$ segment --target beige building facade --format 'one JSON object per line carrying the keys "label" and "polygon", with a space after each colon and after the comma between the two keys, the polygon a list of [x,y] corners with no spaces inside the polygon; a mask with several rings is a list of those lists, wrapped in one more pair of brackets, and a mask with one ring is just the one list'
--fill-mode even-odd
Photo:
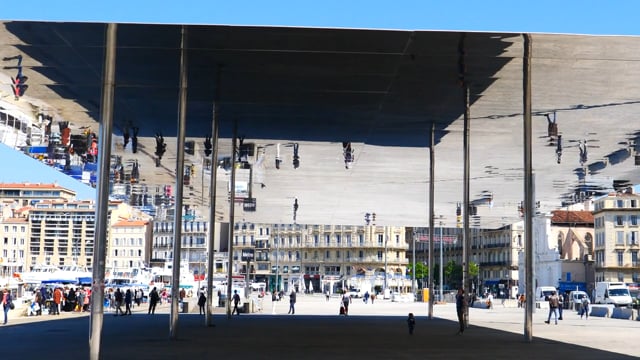
{"label": "beige building facade", "polygon": [[620,281],[628,283],[640,283],[640,264],[637,259],[640,249],[640,196],[630,190],[626,192],[611,194],[595,201],[594,206],[595,239],[594,244],[595,281]]}

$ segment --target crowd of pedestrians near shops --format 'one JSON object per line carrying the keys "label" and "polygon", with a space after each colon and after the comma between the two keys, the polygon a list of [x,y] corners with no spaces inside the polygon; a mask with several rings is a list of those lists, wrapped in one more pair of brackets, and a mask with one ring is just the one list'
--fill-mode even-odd
{"label": "crowd of pedestrians near shops", "polygon": [[29,303],[27,309],[27,316],[58,315],[62,312],[81,312],[90,311],[89,307],[91,296],[91,292],[90,288],[64,286],[66,287],[48,287],[42,286],[38,289],[34,289],[33,297]]}

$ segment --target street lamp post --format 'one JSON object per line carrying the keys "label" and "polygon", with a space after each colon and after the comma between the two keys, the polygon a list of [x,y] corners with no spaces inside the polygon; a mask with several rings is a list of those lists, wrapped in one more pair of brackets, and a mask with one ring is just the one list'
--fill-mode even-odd
{"label": "street lamp post", "polygon": [[[384,262],[385,272],[384,283],[384,287],[383,291],[386,296],[387,286],[388,269],[387,264],[387,245],[388,237],[385,233],[384,252]],[[383,297],[384,299],[384,294]]]}
{"label": "street lamp post", "polygon": [[439,223],[440,227],[440,253],[439,280],[440,285],[439,289],[439,293],[440,301],[443,301],[443,220],[442,222],[443,217],[441,214]]}
{"label": "street lamp post", "polygon": [[[276,273],[275,286],[273,289],[274,293],[272,295],[272,299],[275,299],[274,295],[278,297],[279,283],[279,249],[279,241],[280,229],[278,226],[278,230],[276,234],[275,241],[275,245],[276,252],[275,250],[276,264]],[[276,308],[275,310],[276,305],[275,301],[272,301],[272,314],[276,314]]]}
{"label": "street lamp post", "polygon": [[413,228],[412,237],[412,260],[413,264],[412,271],[412,291],[415,295],[416,293],[416,230],[417,229]]}

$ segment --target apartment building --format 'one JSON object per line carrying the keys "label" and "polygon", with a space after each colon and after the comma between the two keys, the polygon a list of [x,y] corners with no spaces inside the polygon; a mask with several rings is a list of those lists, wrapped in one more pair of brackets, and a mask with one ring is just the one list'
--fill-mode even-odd
{"label": "apartment building", "polygon": [[594,213],[595,241],[594,245],[595,281],[618,281],[630,283],[640,282],[640,265],[638,261],[638,254],[640,250],[640,196],[631,188],[624,192],[610,194],[594,201]]}
{"label": "apartment building", "polygon": [[106,268],[113,273],[129,273],[134,269],[140,269],[149,263],[151,255],[151,222],[147,220],[126,219],[116,222],[111,226],[109,246],[109,250],[106,259]]}
{"label": "apartment building", "polygon": [[[287,292],[293,290],[312,292],[334,292],[342,288],[354,288],[371,291],[386,287],[392,290],[402,292],[411,288],[411,281],[405,274],[409,262],[406,256],[408,248],[404,227],[392,227],[374,226],[276,224],[266,225],[238,223],[234,227],[234,273],[243,274],[248,270],[251,279],[267,282],[270,289],[278,289]],[[242,250],[254,249],[254,259],[247,268],[246,261],[242,261]]]}
{"label": "apartment building", "polygon": [[74,200],[76,197],[76,193],[69,189],[62,187],[56,183],[45,184],[41,183],[0,183],[0,201],[10,200],[15,202],[19,207],[31,205],[36,202],[43,200],[51,200],[64,199],[68,201]]}
{"label": "apartment building", "polygon": [[[209,235],[209,222],[197,220],[192,221],[182,220],[181,237],[181,263],[188,263],[188,268],[194,275],[205,273],[208,256],[208,251],[207,247]],[[172,262],[174,255],[173,247],[174,237],[174,221],[154,221],[152,225],[152,240],[150,250],[151,255],[150,264],[153,266],[162,267],[169,262]]]}
{"label": "apartment building", "polygon": [[15,272],[21,272],[25,270],[25,254],[27,250],[27,244],[29,236],[29,223],[27,218],[23,216],[21,217],[0,217],[0,278],[10,278]]}

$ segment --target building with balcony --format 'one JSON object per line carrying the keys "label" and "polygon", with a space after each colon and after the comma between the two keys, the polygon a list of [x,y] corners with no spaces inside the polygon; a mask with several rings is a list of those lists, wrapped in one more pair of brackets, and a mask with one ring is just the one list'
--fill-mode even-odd
{"label": "building with balcony", "polygon": [[151,223],[147,220],[140,220],[129,219],[116,222],[111,227],[109,243],[109,249],[106,258],[106,267],[112,273],[130,273],[134,269],[140,269],[149,264],[150,257],[151,237]]}
{"label": "building with balcony", "polygon": [[62,187],[55,183],[48,184],[34,183],[0,183],[0,200],[12,200],[17,203],[18,207],[31,205],[35,202],[43,200],[51,200],[64,199],[68,201],[74,200],[76,197],[76,193],[69,189]]}
{"label": "building with balcony", "polygon": [[635,282],[640,282],[640,265],[638,261],[638,253],[640,249],[640,226],[639,222],[640,214],[640,196],[631,189],[624,192],[610,194],[594,201],[594,223],[595,239],[593,256],[595,263],[595,281],[619,281],[628,283]]}
{"label": "building with balcony", "polygon": [[[372,225],[358,226],[341,225],[257,224],[235,224],[234,229],[234,273],[245,275],[248,268],[251,280],[267,282],[270,290],[276,289],[288,292],[292,290],[308,292],[335,292],[340,289],[357,288],[363,291],[380,291],[385,287],[401,292],[407,291],[411,285],[411,280],[405,275],[408,263],[406,253],[409,248],[405,236],[405,230],[401,227],[385,227]],[[254,260],[247,267],[240,257],[241,250],[250,248],[255,250]]]}
{"label": "building with balcony", "polygon": [[91,267],[93,258],[95,233],[95,212],[94,203],[90,201],[75,201],[69,202],[62,200],[48,200],[35,203],[29,211],[29,219],[31,231],[29,241],[29,249],[27,259],[27,269],[37,264],[44,264],[60,266],[74,264]]}
{"label": "building with balcony", "polygon": [[[484,229],[472,228],[470,233],[471,237],[471,250],[469,255],[470,261],[478,265],[478,274],[470,278],[472,289],[481,294],[487,292],[515,295],[518,291],[519,277],[518,254],[523,251],[524,231],[522,221],[514,224],[506,224],[496,229]],[[439,272],[432,275],[436,286],[439,282],[440,256],[442,251],[442,263],[445,268],[450,261],[459,266],[463,265],[463,233],[461,228],[440,226],[434,229],[434,265],[429,268]],[[416,261],[427,265],[429,253],[429,228],[415,228],[416,246]],[[460,286],[459,279],[448,279],[443,273],[443,281],[445,289]],[[426,282],[418,280],[419,286],[426,287]]]}
{"label": "building with balcony", "polygon": [[498,295],[514,297],[518,293],[520,281],[518,260],[520,255],[524,250],[524,225],[522,221],[512,224],[508,224],[496,229],[473,229],[472,234],[471,254],[470,258],[478,265],[478,274],[475,288],[481,293],[491,292]]}
{"label": "building with balcony", "polygon": [[[36,202],[30,207],[28,216],[30,227],[30,232],[26,257],[26,270],[37,264],[43,264],[59,266],[73,264],[90,267],[92,266],[95,235],[95,203],[91,201],[68,201],[64,199],[57,200],[45,200]],[[109,201],[107,218],[109,231],[114,221],[134,217],[138,217],[141,213],[136,212],[129,206],[121,201]],[[111,243],[107,240],[107,254]]]}
{"label": "building with balcony", "polygon": [[[181,231],[181,263],[188,264],[188,268],[190,272],[201,277],[206,273],[206,269],[208,257],[209,221],[199,220],[183,220]],[[174,254],[173,247],[175,230],[173,221],[153,221],[152,228],[152,238],[150,250],[151,257],[150,262],[150,266],[162,267],[166,264],[172,262]],[[220,250],[221,238],[220,234],[224,233],[227,226],[220,226],[221,224],[216,223],[216,233],[214,237],[214,259],[218,259],[213,263],[215,267],[214,272],[223,272],[226,266],[220,259]]]}
{"label": "building with balcony", "polygon": [[[14,217],[0,217],[0,278],[7,279],[13,276],[13,274],[25,271],[25,254],[27,250],[27,246],[29,235],[29,223],[27,217]],[[0,286],[4,283],[0,281]]]}

